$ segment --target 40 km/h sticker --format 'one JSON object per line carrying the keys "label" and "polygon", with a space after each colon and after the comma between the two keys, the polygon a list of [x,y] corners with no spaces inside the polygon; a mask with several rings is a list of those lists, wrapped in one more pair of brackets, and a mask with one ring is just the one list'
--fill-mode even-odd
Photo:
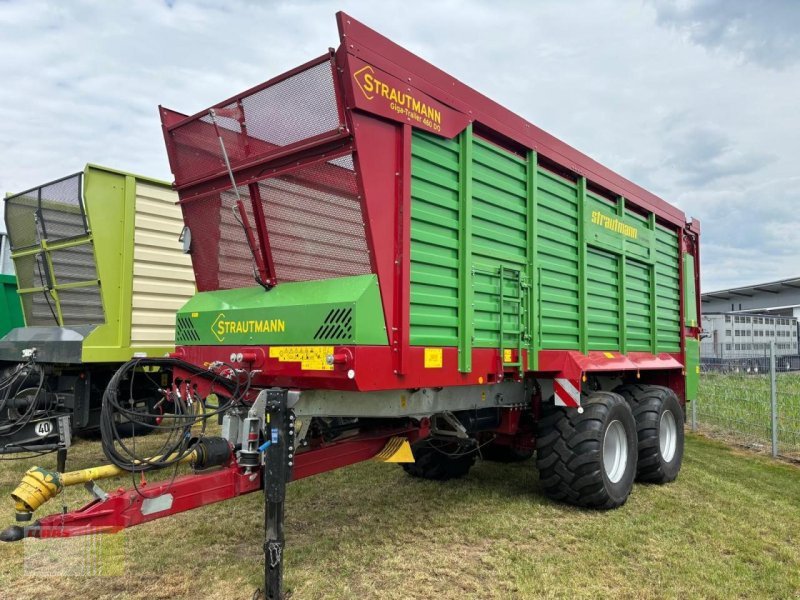
{"label": "40 km/h sticker", "polygon": [[45,437],[53,433],[54,429],[53,423],[50,421],[43,421],[36,424],[34,428],[35,434],[40,437]]}
{"label": "40 km/h sticker", "polygon": [[330,346],[281,346],[277,347],[271,347],[269,353],[270,358],[276,358],[281,362],[299,362],[301,366],[301,370],[320,370],[329,371],[334,369],[333,365],[327,363],[327,357],[333,354],[334,347]]}

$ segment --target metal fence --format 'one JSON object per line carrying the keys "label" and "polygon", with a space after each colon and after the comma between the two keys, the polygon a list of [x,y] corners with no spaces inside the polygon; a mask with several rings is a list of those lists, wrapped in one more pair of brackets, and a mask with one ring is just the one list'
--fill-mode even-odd
{"label": "metal fence", "polygon": [[760,451],[771,452],[773,456],[782,456],[800,461],[800,374],[794,367],[799,357],[775,356],[774,345],[764,353],[740,358],[722,364],[717,361],[701,361],[700,387],[697,401],[691,403],[689,420],[693,431],[699,431]]}

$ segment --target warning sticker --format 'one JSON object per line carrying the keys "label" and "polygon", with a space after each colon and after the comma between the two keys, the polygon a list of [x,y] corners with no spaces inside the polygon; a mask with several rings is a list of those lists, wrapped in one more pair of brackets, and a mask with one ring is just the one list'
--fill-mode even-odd
{"label": "warning sticker", "polygon": [[513,358],[512,350],[510,349],[504,349],[503,352],[503,361],[504,363],[508,363],[512,362]]}
{"label": "warning sticker", "polygon": [[425,348],[424,353],[424,368],[441,368],[443,365],[442,352],[442,348]]}
{"label": "warning sticker", "polygon": [[328,371],[333,370],[333,365],[327,363],[327,357],[333,354],[334,347],[329,346],[274,346],[270,348],[269,354],[270,358],[276,358],[281,362],[297,362],[301,363],[301,370],[321,370]]}

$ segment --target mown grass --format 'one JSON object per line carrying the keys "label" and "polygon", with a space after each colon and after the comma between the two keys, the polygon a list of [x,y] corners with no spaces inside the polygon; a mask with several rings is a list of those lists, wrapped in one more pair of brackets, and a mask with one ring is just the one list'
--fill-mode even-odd
{"label": "mown grass", "polygon": [[[702,373],[700,381],[699,396],[696,409],[698,425],[705,432],[761,450],[769,450],[771,446],[771,408],[770,379],[768,374],[724,373]],[[778,446],[779,452],[786,457],[800,459],[800,373],[777,373]]]}
{"label": "mown grass", "polygon": [[[532,461],[514,465],[479,463],[466,479],[443,484],[407,478],[398,467],[370,462],[293,483],[288,491],[286,582],[293,598],[676,598],[800,598],[800,468],[740,452],[701,437],[689,435],[683,471],[677,482],[664,486],[637,485],[627,505],[610,513],[585,511],[549,502],[541,494]],[[249,598],[262,579],[263,504],[261,493],[240,498],[124,531],[124,575],[104,577],[38,577],[24,570],[25,552],[30,558],[51,542],[36,540],[0,546],[0,597],[29,599],[46,593],[61,598]],[[11,525],[14,513],[8,495],[29,462],[0,462],[0,520]],[[99,444],[83,441],[72,450],[69,468],[80,468],[101,460]],[[74,488],[65,497],[72,507],[86,492]],[[131,484],[128,477],[104,484],[105,489]],[[52,457],[37,462],[52,468]]]}

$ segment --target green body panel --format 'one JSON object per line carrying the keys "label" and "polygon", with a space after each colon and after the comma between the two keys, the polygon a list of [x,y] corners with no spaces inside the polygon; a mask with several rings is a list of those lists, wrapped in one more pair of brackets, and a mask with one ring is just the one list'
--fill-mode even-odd
{"label": "green body panel", "polygon": [[17,281],[15,275],[0,275],[0,337],[4,336],[7,332],[14,328],[24,326],[24,320],[19,297],[17,293]]}
{"label": "green body panel", "polygon": [[699,340],[692,338],[686,338],[686,345],[685,371],[686,375],[686,400],[693,400],[697,399],[698,392],[700,364],[700,344]]}
{"label": "green body panel", "polygon": [[459,158],[460,148],[458,140],[447,140],[432,136],[419,137],[415,135],[412,147],[410,304],[410,339],[412,344],[427,344],[439,346],[458,346],[459,228]]}
{"label": "green body panel", "polygon": [[[135,180],[128,181],[125,175],[97,169],[87,165],[84,176],[84,194],[87,217],[92,232],[97,262],[98,279],[102,282],[101,291],[105,316],[105,322],[92,331],[84,342],[83,349],[84,362],[122,361],[129,360],[133,351],[126,347],[130,338],[130,291],[126,295],[122,282],[132,280],[132,259],[128,259],[127,246],[133,246],[133,226],[134,202],[130,201],[128,187],[132,187],[135,201]],[[124,313],[128,313],[127,321],[127,332],[123,331],[126,321]]]}
{"label": "green body panel", "polygon": [[535,369],[539,349],[668,352],[680,352],[679,246],[677,233],[656,223],[654,215],[643,216],[630,209],[622,198],[611,200],[593,193],[584,177],[572,182],[540,166],[535,151],[521,157],[477,136],[469,128],[454,140],[445,140],[424,132],[414,130],[412,142],[410,340],[412,345],[458,346],[460,371],[471,370],[471,348],[530,349],[529,368]]}
{"label": "green body panel", "polygon": [[657,337],[656,352],[680,352],[680,330],[681,326],[680,313],[679,248],[679,240],[675,233],[657,225],[655,229],[656,233],[656,255],[655,272],[656,304],[657,308],[656,317]]}
{"label": "green body panel", "polygon": [[684,307],[685,307],[684,322],[685,326],[698,327],[697,310],[697,302],[695,282],[696,273],[695,268],[695,258],[690,254],[686,253],[683,255]]}
{"label": "green body panel", "polygon": [[177,314],[176,343],[183,345],[298,345],[333,344],[388,345],[378,284],[376,274],[313,281],[281,283],[268,292],[259,287],[203,292],[196,294]]}

